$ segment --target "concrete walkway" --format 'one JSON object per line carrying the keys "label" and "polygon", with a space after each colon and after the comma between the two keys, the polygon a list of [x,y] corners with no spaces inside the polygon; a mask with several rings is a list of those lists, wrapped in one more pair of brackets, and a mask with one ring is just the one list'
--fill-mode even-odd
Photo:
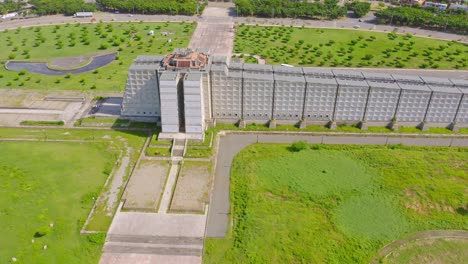
{"label": "concrete walkway", "polygon": [[217,151],[218,151],[215,172],[214,188],[212,193],[208,215],[207,232],[206,236],[218,238],[225,237],[228,229],[230,206],[229,191],[230,179],[230,171],[233,159],[237,153],[247,146],[254,143],[291,143],[295,141],[304,140],[312,144],[348,144],[371,145],[403,144],[413,146],[453,146],[468,147],[468,135],[442,135],[428,134],[424,135],[396,134],[380,134],[336,133],[332,134],[328,133],[314,133],[260,132],[236,132],[228,133],[224,136],[220,135],[218,142]]}
{"label": "concrete walkway", "polygon": [[158,213],[162,214],[166,214],[169,209],[175,184],[176,184],[177,176],[179,169],[179,165],[174,163],[171,167],[169,174],[161,200],[159,208]]}

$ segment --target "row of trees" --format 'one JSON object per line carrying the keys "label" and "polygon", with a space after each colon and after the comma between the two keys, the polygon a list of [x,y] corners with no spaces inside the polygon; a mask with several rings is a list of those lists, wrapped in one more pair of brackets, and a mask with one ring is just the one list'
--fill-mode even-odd
{"label": "row of trees", "polygon": [[35,8],[35,12],[39,15],[62,14],[68,15],[72,15],[78,12],[92,12],[96,10],[96,5],[91,3],[86,3],[82,0],[31,0],[30,2]]}
{"label": "row of trees", "polygon": [[27,3],[21,2],[15,2],[12,0],[5,0],[4,2],[0,3],[0,14],[5,14],[12,11],[16,11],[18,10],[26,4]]}
{"label": "row of trees", "polygon": [[346,8],[337,5],[339,0],[326,0],[322,3],[318,2],[312,2],[314,3],[307,2],[284,0],[236,0],[235,4],[238,15],[243,16],[275,17],[309,18],[310,19],[335,19],[346,15]]}
{"label": "row of trees", "polygon": [[157,14],[187,15],[193,15],[197,13],[197,8],[200,14],[206,4],[204,3],[199,4],[197,0],[97,0],[96,2],[105,10],[111,10],[129,13]]}
{"label": "row of trees", "polygon": [[464,34],[468,34],[468,14],[464,13],[456,13],[452,14],[448,13],[434,13],[428,10],[409,7],[390,7],[383,10],[378,11],[374,14],[378,19],[378,23],[402,25],[407,26],[428,28],[438,30],[449,31]]}

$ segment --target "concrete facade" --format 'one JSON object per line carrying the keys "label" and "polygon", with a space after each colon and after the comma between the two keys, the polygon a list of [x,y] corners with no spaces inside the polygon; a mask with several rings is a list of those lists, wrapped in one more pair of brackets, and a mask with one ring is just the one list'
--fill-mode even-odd
{"label": "concrete facade", "polygon": [[[396,122],[413,126],[428,125],[432,126],[451,127],[455,124],[459,127],[468,127],[468,81],[462,80],[341,70],[337,70],[303,67],[294,67],[248,64],[232,61],[222,56],[211,56],[201,53],[208,60],[199,68],[165,68],[162,62],[170,60],[162,56],[139,56],[130,69],[122,109],[123,116],[149,116],[160,118],[163,132],[173,133],[202,134],[208,123],[219,122],[235,123],[240,122],[280,123],[322,124],[331,122],[352,124],[383,125]],[[198,57],[185,51],[184,59]]]}

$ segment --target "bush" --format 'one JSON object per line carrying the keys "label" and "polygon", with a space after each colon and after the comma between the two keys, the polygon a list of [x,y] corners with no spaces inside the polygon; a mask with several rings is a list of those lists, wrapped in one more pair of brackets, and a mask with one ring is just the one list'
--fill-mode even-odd
{"label": "bush", "polygon": [[294,142],[293,142],[290,148],[293,152],[298,152],[300,151],[309,149],[309,144],[305,141],[296,141]]}
{"label": "bush", "polygon": [[8,57],[8,59],[12,60],[16,58],[16,54],[14,53],[10,53]]}

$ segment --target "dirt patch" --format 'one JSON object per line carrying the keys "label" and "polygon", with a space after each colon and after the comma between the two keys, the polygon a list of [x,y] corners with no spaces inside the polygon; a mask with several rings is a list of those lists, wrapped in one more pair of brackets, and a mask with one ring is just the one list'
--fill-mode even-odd
{"label": "dirt patch", "polygon": [[441,201],[441,203],[426,203],[429,199],[424,191],[420,190],[416,188],[409,188],[405,190],[405,194],[407,198],[405,205],[406,208],[411,209],[421,214],[425,215],[430,214],[430,212],[435,210],[439,212],[446,212],[455,213],[456,210],[452,206],[447,205],[445,201]]}
{"label": "dirt patch", "polygon": [[125,192],[125,200],[124,209],[133,210],[157,210],[161,196],[170,167],[170,163],[167,161],[142,160],[133,173],[130,179]]}
{"label": "dirt patch", "polygon": [[176,186],[170,208],[171,211],[177,211],[204,212],[205,204],[209,203],[209,189],[211,185],[212,178],[211,177],[211,162],[186,162],[182,166],[177,181]]}

